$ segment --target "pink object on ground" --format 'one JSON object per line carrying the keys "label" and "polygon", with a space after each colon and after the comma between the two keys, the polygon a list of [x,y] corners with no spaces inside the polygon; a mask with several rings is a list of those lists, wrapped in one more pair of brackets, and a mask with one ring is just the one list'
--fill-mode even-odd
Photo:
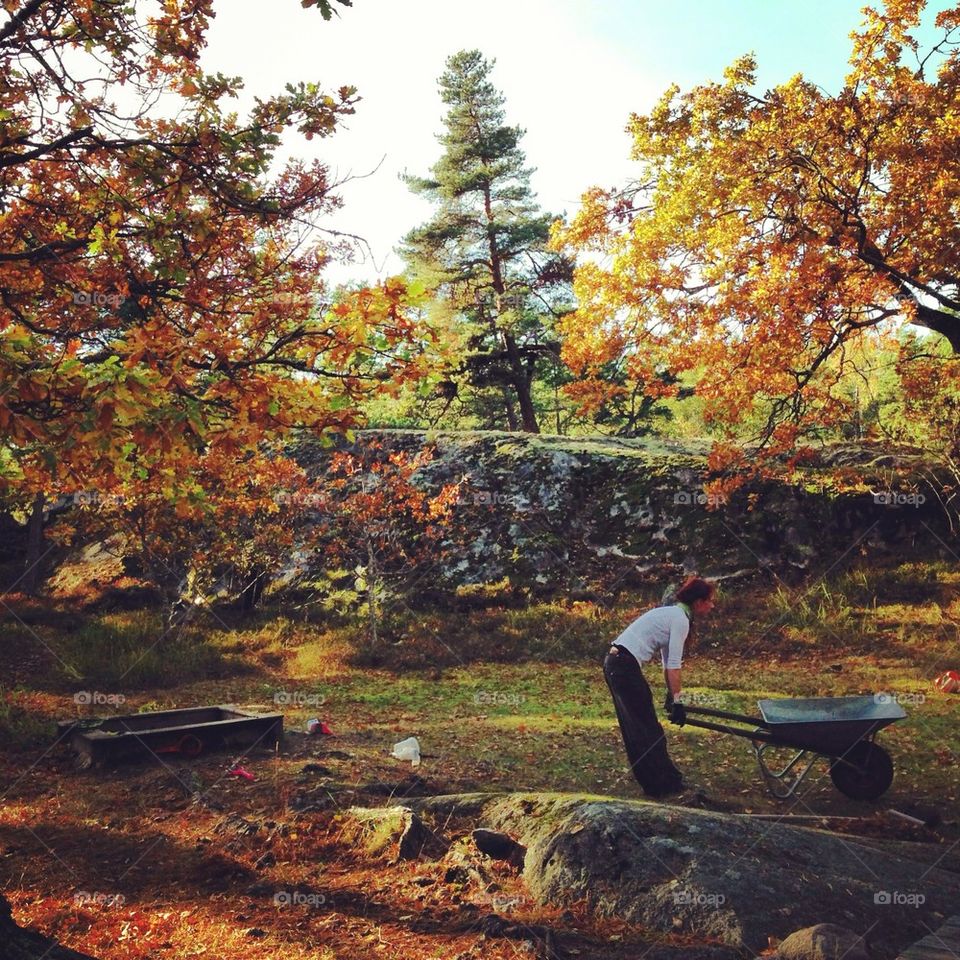
{"label": "pink object on ground", "polygon": [[314,718],[307,721],[306,726],[306,732],[311,735],[334,735],[333,732],[325,721]]}
{"label": "pink object on ground", "polygon": [[935,685],[940,692],[945,693],[954,693],[960,691],[960,672],[953,670],[949,670],[936,679]]}

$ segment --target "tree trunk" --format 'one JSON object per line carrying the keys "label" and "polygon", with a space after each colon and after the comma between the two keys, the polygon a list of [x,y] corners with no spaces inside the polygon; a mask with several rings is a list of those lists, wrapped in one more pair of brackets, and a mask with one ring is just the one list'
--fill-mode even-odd
{"label": "tree trunk", "polygon": [[44,511],[45,499],[44,494],[39,493],[35,496],[28,524],[27,545],[24,575],[22,581],[24,592],[32,595],[36,593],[43,581],[42,568],[42,563],[46,553],[44,549]]}
{"label": "tree trunk", "polygon": [[378,646],[378,628],[376,604],[376,592],[378,584],[378,572],[373,544],[371,539],[367,536],[368,567],[367,572],[367,590],[369,625],[369,635],[371,651],[375,651]]}
{"label": "tree trunk", "polygon": [[504,333],[504,340],[509,359],[511,374],[511,383],[519,404],[524,432],[535,433],[540,432],[532,399],[529,379],[523,367],[515,339],[508,333]]}
{"label": "tree trunk", "polygon": [[240,593],[240,608],[243,615],[249,615],[260,602],[267,578],[266,573],[259,569],[254,569],[251,573],[249,579],[244,585]]}
{"label": "tree trunk", "polygon": [[504,407],[509,431],[514,432],[518,431],[518,423],[514,406],[513,401],[508,388],[504,385]]}
{"label": "tree trunk", "polygon": [[[523,430],[530,433],[540,433],[531,397],[530,382],[525,370],[513,335],[504,329],[502,333],[506,350],[508,355],[512,386],[516,395],[520,408]],[[487,231],[493,289],[496,301],[497,315],[498,319],[503,311],[503,299],[506,289],[503,272],[502,257],[497,244],[490,190],[488,186],[484,191],[484,204],[487,221]]]}

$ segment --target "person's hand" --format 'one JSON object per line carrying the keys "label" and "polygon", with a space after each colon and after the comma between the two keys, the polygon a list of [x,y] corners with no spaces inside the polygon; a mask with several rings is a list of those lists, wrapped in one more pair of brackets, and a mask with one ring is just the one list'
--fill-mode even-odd
{"label": "person's hand", "polygon": [[671,722],[682,727],[686,722],[686,714],[684,704],[677,702],[672,702],[669,714],[669,718]]}

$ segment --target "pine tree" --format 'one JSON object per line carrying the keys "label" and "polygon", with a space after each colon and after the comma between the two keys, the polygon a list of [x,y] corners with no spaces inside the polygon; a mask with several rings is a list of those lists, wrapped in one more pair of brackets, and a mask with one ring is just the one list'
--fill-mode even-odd
{"label": "pine tree", "polygon": [[508,428],[539,432],[532,385],[559,363],[559,346],[553,332],[553,320],[568,310],[570,262],[546,249],[550,225],[555,218],[541,211],[530,186],[531,172],[519,143],[525,131],[505,124],[504,97],[489,80],[493,64],[474,49],[450,56],[439,82],[443,102],[448,105],[444,132],[437,138],[445,150],[427,178],[404,177],[411,190],[429,198],[437,207],[431,220],[408,233],[401,251],[412,273],[428,281],[451,314],[459,334],[467,339],[468,349],[460,368],[450,376],[458,391],[465,382],[471,388],[474,410],[494,427],[505,417]]}

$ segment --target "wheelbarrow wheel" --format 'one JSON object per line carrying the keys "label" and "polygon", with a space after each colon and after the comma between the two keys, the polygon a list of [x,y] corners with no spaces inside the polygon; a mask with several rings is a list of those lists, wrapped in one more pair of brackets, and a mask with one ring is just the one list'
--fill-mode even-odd
{"label": "wheelbarrow wheel", "polygon": [[836,759],[831,762],[830,775],[835,787],[850,799],[867,801],[875,800],[885,793],[893,781],[894,773],[893,763],[889,754],[881,747],[872,742],[860,741],[848,750],[842,759]]}

